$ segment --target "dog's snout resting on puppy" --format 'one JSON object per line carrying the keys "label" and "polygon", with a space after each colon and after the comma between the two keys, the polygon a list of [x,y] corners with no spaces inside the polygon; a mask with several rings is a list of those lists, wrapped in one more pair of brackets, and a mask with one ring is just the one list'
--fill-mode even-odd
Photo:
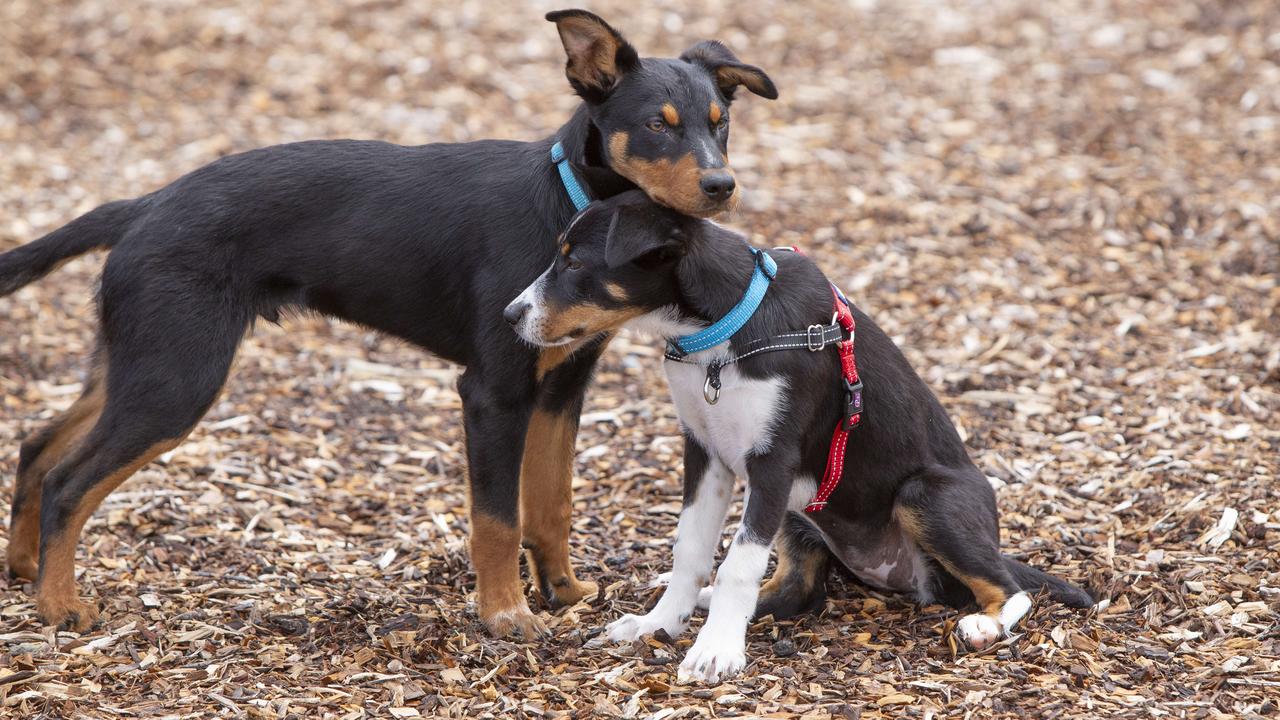
{"label": "dog's snout resting on puppy", "polygon": [[[670,341],[665,368],[685,437],[685,486],[670,584],[651,612],[621,618],[607,628],[610,639],[627,642],[660,629],[675,637],[685,629],[711,571],[736,476],[746,480],[744,519],[715,577],[707,621],[681,665],[681,677],[714,682],[739,672],[745,665],[745,633],[752,616],[784,617],[822,607],[826,573],[833,558],[870,586],[914,594],[921,603],[976,604],[978,610],[961,618],[955,632],[970,646],[983,649],[1011,630],[1031,607],[1030,593],[1046,590],[1051,598],[1079,608],[1093,604],[1088,593],[1000,553],[995,492],[972,463],[946,412],[893,343],[860,309],[848,307],[855,322],[856,372],[866,408],[841,453],[830,453],[834,430],[863,399],[853,397],[834,344],[848,340],[848,326],[831,323],[841,301],[817,266],[794,251],[753,252],[739,235],[714,224],[679,215],[635,193],[625,193],[588,208],[573,221],[552,264],[512,305],[511,318],[522,338],[541,346],[555,346],[631,324]],[[833,491],[806,513],[832,458],[843,461]],[[760,588],[775,538],[780,556],[774,576]],[[750,318],[718,335],[725,317],[740,319]],[[742,310],[751,297],[759,306]]]}
{"label": "dog's snout resting on puppy", "polygon": [[578,333],[561,348],[542,350],[520,342],[502,320],[502,309],[551,259],[561,232],[579,204],[634,186],[684,213],[706,216],[731,208],[737,193],[728,161],[729,108],[738,87],[771,99],[778,94],[768,76],[715,41],[697,43],[676,59],[644,58],[614,29],[590,12],[571,10],[551,13],[566,55],[566,77],[583,102],[557,135],[534,142],[488,141],[410,147],[351,140],[287,144],[224,157],[140,198],[108,203],[42,238],[0,256],[0,298],[38,279],[72,256],[109,247],[98,298],[102,330],[81,399],[21,446],[8,541],[8,570],[36,582],[37,612],[43,622],[84,631],[99,612],[79,599],[74,576],[75,550],[82,527],[104,497],[148,461],[182,442],[222,389],[240,340],[258,319],[273,321],[289,310],[306,309],[389,333],[467,367],[459,383],[466,433],[471,505],[471,547],[480,617],[495,635],[542,630],[525,599],[519,571],[519,548],[526,547],[536,586],[551,606],[574,603],[594,588],[576,578],[568,552],[573,444],[586,385],[606,338]]}

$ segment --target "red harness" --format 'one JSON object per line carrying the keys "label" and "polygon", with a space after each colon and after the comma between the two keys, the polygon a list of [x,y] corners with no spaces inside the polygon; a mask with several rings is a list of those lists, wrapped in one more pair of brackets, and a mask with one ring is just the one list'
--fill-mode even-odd
{"label": "red harness", "polygon": [[840,359],[844,389],[844,413],[833,433],[824,477],[814,497],[805,508],[805,512],[816,512],[825,508],[828,499],[839,484],[843,471],[845,451],[849,432],[859,424],[863,407],[862,395],[863,387],[858,375],[854,353],[855,321],[847,303],[833,284],[832,286],[836,318],[839,324],[848,335],[848,339],[836,342]]}

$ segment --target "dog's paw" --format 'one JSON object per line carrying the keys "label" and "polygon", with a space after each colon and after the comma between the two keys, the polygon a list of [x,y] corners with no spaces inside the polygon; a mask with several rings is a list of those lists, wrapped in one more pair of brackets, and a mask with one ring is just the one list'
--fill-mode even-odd
{"label": "dog's paw", "polygon": [[1002,633],[999,621],[990,615],[982,614],[970,614],[961,618],[957,624],[955,633],[970,648],[976,650],[982,650],[998,640]]}
{"label": "dog's paw", "polygon": [[83,602],[76,598],[54,598],[40,597],[37,602],[37,615],[42,624],[55,626],[59,630],[67,630],[79,633],[84,633],[96,625],[99,618],[99,610],[95,604]]}
{"label": "dog's paw", "polygon": [[549,635],[549,631],[541,618],[534,614],[526,607],[518,607],[511,610],[495,613],[481,619],[492,637],[506,639],[515,636],[530,640]]}
{"label": "dog's paw", "polygon": [[678,682],[683,683],[698,682],[709,684],[716,684],[739,674],[746,665],[745,643],[741,640],[736,643],[712,638],[704,638],[705,629],[681,663],[678,674]]}
{"label": "dog's paw", "polygon": [[660,617],[652,612],[645,615],[628,614],[614,621],[607,626],[607,633],[610,640],[617,643],[624,643],[631,642],[662,629],[672,638],[676,637],[683,632],[687,624],[687,619],[683,622],[678,619]]}

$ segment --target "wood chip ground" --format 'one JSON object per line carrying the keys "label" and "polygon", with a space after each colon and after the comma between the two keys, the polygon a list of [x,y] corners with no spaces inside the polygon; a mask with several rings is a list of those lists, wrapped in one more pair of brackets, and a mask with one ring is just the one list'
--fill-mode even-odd
{"label": "wood chip ground", "polygon": [[[698,38],[718,37],[773,75],[783,95],[776,103],[745,96],[735,105],[732,155],[747,193],[732,221],[761,245],[800,244],[889,331],[951,411],[980,467],[997,483],[1007,552],[1094,587],[1111,605],[1085,614],[1039,602],[1017,636],[980,655],[958,653],[946,637],[956,613],[880,594],[837,576],[821,616],[752,626],[746,675],[712,689],[676,686],[673,675],[687,640],[602,647],[596,638],[605,622],[654,601],[649,579],[667,568],[681,485],[677,429],[652,343],[622,337],[603,358],[578,443],[574,553],[603,594],[548,618],[553,639],[523,644],[485,638],[469,603],[463,454],[455,369],[391,339],[313,317],[261,328],[245,343],[230,387],[191,439],[113,494],[90,524],[79,554],[84,587],[104,604],[105,625],[83,636],[56,634],[36,623],[29,586],[12,582],[0,592],[0,716],[16,718],[707,717],[1219,718],[1276,716],[1280,692],[1280,512],[1276,484],[1280,402],[1280,7],[1272,0],[724,2],[593,3],[647,54],[675,55]],[[0,4],[0,249],[16,246],[107,200],[144,193],[223,154],[290,140],[355,136],[409,143],[549,135],[573,108],[547,3],[411,2],[7,0]],[[77,395],[94,324],[91,298],[101,257],[88,257],[0,302],[0,513],[6,513],[19,442]]]}

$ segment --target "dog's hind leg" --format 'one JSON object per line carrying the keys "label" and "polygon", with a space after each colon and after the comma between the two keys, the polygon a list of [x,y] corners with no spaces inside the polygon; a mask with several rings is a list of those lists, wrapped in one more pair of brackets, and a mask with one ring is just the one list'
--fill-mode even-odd
{"label": "dog's hind leg", "polygon": [[762,586],[755,610],[755,618],[771,615],[776,619],[783,619],[803,614],[818,612],[824,607],[826,596],[826,580],[832,556],[823,539],[808,521],[793,512],[788,514],[777,539],[778,561],[772,577]]}
{"label": "dog's hind leg", "polygon": [[37,580],[41,492],[44,478],[77,444],[93,426],[101,412],[105,397],[102,364],[95,362],[86,381],[82,394],[73,405],[47,425],[22,443],[11,509],[7,555],[7,567],[11,576],[28,580]]}
{"label": "dog's hind leg", "polygon": [[566,359],[562,348],[550,348],[543,351],[538,361],[539,387],[525,442],[520,481],[520,509],[523,544],[526,548],[535,585],[548,605],[553,608],[570,605],[597,591],[597,584],[576,579],[570,558],[569,541],[572,511],[572,481],[575,456],[575,442],[586,388],[596,361],[607,342],[607,337],[579,350]]}
{"label": "dog's hind leg", "polygon": [[952,577],[966,587],[981,611],[961,618],[956,627],[957,635],[973,649],[983,649],[1011,630],[1030,608],[1031,600],[1010,572],[999,550],[998,516],[994,494],[986,480],[975,470],[960,470],[932,465],[900,487],[894,510],[899,523],[918,545]]}
{"label": "dog's hind leg", "polygon": [[143,275],[112,256],[104,273],[101,297],[103,329],[100,358],[106,367],[101,414],[85,437],[45,476],[41,494],[37,612],[43,622],[82,631],[93,625],[98,611],[79,600],[74,575],[75,548],[85,523],[106,496],[146,463],[179,444],[210,406],[223,385],[249,317],[221,297],[203,297],[173,276]]}

